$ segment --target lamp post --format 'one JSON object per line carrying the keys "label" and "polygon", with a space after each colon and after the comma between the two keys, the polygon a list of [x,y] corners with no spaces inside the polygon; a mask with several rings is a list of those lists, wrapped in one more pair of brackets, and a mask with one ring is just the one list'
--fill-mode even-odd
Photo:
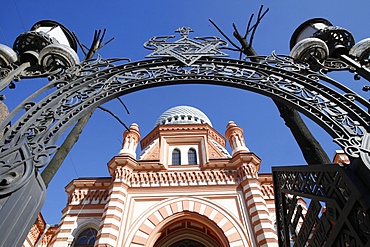
{"label": "lamp post", "polygon": [[[76,41],[72,33],[65,27],[61,24],[57,22],[49,20],[43,20],[34,24],[30,30],[19,35],[16,39],[12,48],[2,44],[0,44],[0,66],[10,66],[12,70],[7,77],[0,81],[0,91],[6,88],[17,77],[29,78],[34,77],[45,77],[51,74],[59,73],[64,69],[72,66],[80,62],[77,53],[76,54],[77,48]],[[27,71],[27,73],[22,72]]]}
{"label": "lamp post", "polygon": [[[291,246],[293,240],[295,246],[305,246],[309,242],[310,246],[368,246],[370,242],[369,226],[370,218],[370,185],[368,181],[370,174],[369,167],[362,162],[369,160],[368,152],[369,142],[365,140],[359,148],[360,161],[350,157],[350,165],[341,164],[337,165],[329,164],[289,167],[273,167],[273,173],[279,244],[281,246]],[[345,70],[355,73],[355,79],[363,78],[370,82],[369,58],[370,54],[370,39],[365,39],[356,43],[351,33],[343,28],[333,26],[327,19],[315,18],[302,23],[293,33],[290,43],[291,50],[290,55],[298,63],[308,64],[311,69],[320,73],[338,70]],[[368,139],[369,128],[355,129],[352,121],[346,122],[345,112],[337,112],[332,116],[343,122],[349,128],[363,136],[356,139]],[[295,202],[302,199],[306,199],[307,210],[303,215],[302,208]],[[359,100],[355,95],[350,95],[352,101]],[[364,86],[363,90],[368,92],[369,86]],[[349,150],[356,145],[348,145]],[[316,103],[325,104],[325,100]],[[368,115],[366,121],[370,121]],[[351,141],[356,142],[355,138]]]}
{"label": "lamp post", "polygon": [[[344,62],[351,67],[351,70],[355,69],[355,72],[370,82],[369,55],[370,57],[370,38],[365,39],[355,43],[354,38],[350,32],[342,27],[334,26],[327,20],[322,18],[314,18],[302,23],[294,32],[290,41],[290,56],[298,60],[309,63],[312,69],[317,70],[326,68],[325,60],[336,59]],[[329,68],[330,69],[339,69],[337,68]]]}
{"label": "lamp post", "polygon": [[[14,43],[13,48],[0,44],[0,69],[7,75],[3,78],[0,78],[0,92],[8,86],[14,87],[13,80],[23,78],[47,77],[47,76],[60,73],[67,68],[79,63],[79,59],[76,51],[77,47],[75,38],[69,30],[58,22],[46,20],[35,23],[30,30],[18,36]],[[13,153],[14,159],[8,160],[10,168],[13,161],[14,167],[9,170],[3,169],[9,166],[3,163],[0,169],[0,183],[1,187],[0,192],[0,230],[1,234],[0,241],[0,246],[21,246],[29,231],[35,222],[44,202],[46,193],[46,189],[39,173],[36,169],[32,160],[27,160],[19,162],[15,165],[18,156],[22,156],[25,152],[29,152],[26,147],[7,147],[2,149],[2,152],[8,152]]]}

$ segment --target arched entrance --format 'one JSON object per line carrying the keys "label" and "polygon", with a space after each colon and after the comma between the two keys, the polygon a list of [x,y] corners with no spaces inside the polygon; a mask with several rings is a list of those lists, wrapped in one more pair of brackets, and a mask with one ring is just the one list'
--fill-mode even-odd
{"label": "arched entrance", "polygon": [[[223,208],[212,203],[208,200],[204,199],[187,197],[170,199],[155,206],[147,212],[143,214],[137,224],[133,225],[127,238],[127,242],[123,244],[128,246],[132,244],[149,247],[170,246],[187,239],[194,240],[206,246],[228,247],[229,246],[252,246],[252,241],[248,232],[242,230],[243,228],[232,215]],[[160,221],[154,223],[150,219],[156,218],[156,215],[161,214],[160,212],[166,216]],[[213,211],[219,216],[217,220],[210,218]],[[171,208],[171,213],[167,215],[167,206]],[[225,231],[230,233],[230,228],[233,234],[225,235]],[[147,236],[140,235],[139,232],[144,232]],[[146,225],[154,225],[149,229]],[[190,205],[193,205],[191,210],[184,208],[190,208]],[[218,223],[221,221],[223,222],[219,227]],[[177,206],[181,203],[181,207]]]}
{"label": "arched entrance", "polygon": [[158,238],[152,246],[155,247],[225,247],[226,238],[221,230],[212,222],[204,216],[200,215],[196,213],[182,213],[174,214],[174,219],[170,221],[165,225],[162,228],[158,234]]}

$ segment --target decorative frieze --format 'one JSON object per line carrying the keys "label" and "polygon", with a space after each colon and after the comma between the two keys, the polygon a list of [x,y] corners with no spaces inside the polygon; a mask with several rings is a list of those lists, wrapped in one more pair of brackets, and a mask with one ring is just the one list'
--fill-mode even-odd
{"label": "decorative frieze", "polygon": [[265,200],[272,199],[273,201],[274,197],[274,193],[273,184],[272,182],[261,182],[261,191],[263,196]]}
{"label": "decorative frieze", "polygon": [[132,187],[151,186],[169,186],[188,185],[192,186],[203,185],[212,185],[231,184],[235,184],[239,181],[237,176],[237,172],[232,170],[211,170],[209,171],[187,171],[165,172],[135,172],[132,174],[130,182]]}
{"label": "decorative frieze", "polygon": [[117,182],[121,182],[125,184],[129,184],[131,180],[132,174],[132,168],[127,166],[117,166],[114,172],[113,180]]}
{"label": "decorative frieze", "polygon": [[108,187],[107,189],[103,189],[93,190],[87,189],[83,188],[85,189],[77,189],[72,192],[68,199],[68,203],[71,204],[76,205],[81,203],[84,204],[105,204],[108,196]]}
{"label": "decorative frieze", "polygon": [[258,176],[258,170],[255,164],[251,163],[243,163],[238,169],[238,176],[242,179],[240,180],[244,180],[252,178],[257,178]]}

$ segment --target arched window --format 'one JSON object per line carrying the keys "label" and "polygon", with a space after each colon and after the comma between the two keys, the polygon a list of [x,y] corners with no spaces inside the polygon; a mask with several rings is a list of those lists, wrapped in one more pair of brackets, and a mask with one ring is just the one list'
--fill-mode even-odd
{"label": "arched window", "polygon": [[190,148],[188,152],[188,164],[190,165],[197,164],[197,157],[196,150],[192,148]]}
{"label": "arched window", "polygon": [[179,149],[174,149],[172,152],[172,165],[181,165],[181,153]]}
{"label": "arched window", "polygon": [[97,232],[98,231],[93,228],[89,228],[80,233],[76,239],[75,244],[72,246],[75,247],[90,247],[94,246],[96,240]]}

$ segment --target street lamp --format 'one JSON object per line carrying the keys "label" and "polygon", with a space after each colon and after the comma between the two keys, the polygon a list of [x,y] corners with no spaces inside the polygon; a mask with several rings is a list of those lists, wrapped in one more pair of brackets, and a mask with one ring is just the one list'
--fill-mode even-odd
{"label": "street lamp", "polygon": [[322,18],[315,18],[306,21],[299,26],[294,32],[291,38],[290,43],[290,49],[291,49],[299,42],[304,39],[312,37],[318,31],[322,29],[326,28],[330,26],[334,26],[327,20]]}
{"label": "street lamp", "polygon": [[[315,43],[311,41],[317,41],[321,45],[323,41],[328,48],[330,58],[342,54],[348,54],[349,50],[354,44],[354,39],[351,33],[345,29],[340,27],[336,27],[331,24],[328,20],[321,18],[315,18],[307,21],[301,24],[295,31],[292,36],[290,43],[290,47],[294,55],[296,55],[294,51],[298,46],[303,44],[307,44],[310,39],[311,43]],[[322,48],[326,50],[326,46]]]}
{"label": "street lamp", "polygon": [[[306,246],[308,241],[312,246],[366,246],[370,243],[369,230],[362,230],[362,223],[369,227],[370,217],[370,202],[368,198],[370,188],[368,180],[370,166],[364,165],[369,157],[369,152],[363,152],[369,148],[369,141],[362,142],[358,149],[361,161],[346,151],[355,149],[355,142],[370,138],[368,125],[357,129],[357,120],[353,121],[348,118],[346,111],[335,111],[333,107],[342,104],[352,105],[355,101],[360,102],[369,109],[369,104],[354,92],[343,92],[343,98],[338,97],[332,102],[325,97],[317,97],[321,88],[316,91],[309,91],[311,101],[320,106],[326,113],[326,117],[340,120],[349,131],[350,140],[344,149],[348,157],[348,161],[341,158],[334,162],[343,163],[339,165],[326,164],[290,167],[273,167],[273,177],[277,217],[277,225],[279,242],[280,246],[291,246],[294,240],[294,246]],[[343,28],[333,26],[327,19],[315,18],[302,23],[293,33],[290,43],[290,56],[294,58],[294,62],[304,62],[310,69],[321,72],[344,70],[355,73],[355,79],[363,78],[370,82],[370,39],[364,39],[356,44],[351,33]],[[302,208],[296,204],[297,200],[306,200],[306,212],[302,215]],[[365,113],[364,122],[369,122],[369,115]],[[318,73],[317,78],[329,78]],[[362,90],[369,91],[370,87],[366,85]],[[363,114],[353,110],[354,114]],[[330,78],[327,83],[332,83]],[[354,207],[356,199],[358,203]]]}
{"label": "street lamp", "polygon": [[0,66],[7,66],[18,61],[18,56],[16,52],[14,50],[7,46],[2,44],[0,44]]}
{"label": "street lamp", "polygon": [[327,20],[322,18],[314,18],[302,23],[294,32],[290,41],[290,56],[297,60],[298,60],[308,63],[313,70],[319,70],[326,67],[325,61],[331,59],[338,59],[351,66],[354,71],[361,76],[370,81],[369,59],[370,53],[370,38],[365,39],[355,44],[355,40],[350,32],[342,27],[334,26]]}
{"label": "street lamp", "polygon": [[[14,42],[13,49],[0,43],[0,92],[8,86],[14,87],[13,81],[17,79],[36,77],[44,77],[60,73],[72,66],[79,63],[79,59],[76,52],[77,48],[76,41],[73,34],[65,27],[58,22],[47,20],[43,20],[38,22],[32,26],[30,30],[18,36]],[[0,199],[1,203],[0,218],[0,229],[1,235],[0,242],[0,246],[21,246],[42,207],[46,193],[46,187],[39,173],[34,171],[34,166],[31,160],[28,160],[23,163],[19,162],[16,169],[12,168],[11,172],[1,170],[1,182]],[[20,151],[10,146],[9,150],[5,149],[1,152],[14,152],[16,156],[22,156],[24,152],[30,152],[26,147]],[[17,221],[13,224],[8,223],[13,221]],[[32,96],[37,96],[37,91]]]}
{"label": "street lamp", "polygon": [[[27,77],[39,77],[46,76],[57,73],[64,69],[80,63],[79,57],[76,52],[77,48],[76,40],[73,34],[64,26],[56,21],[48,20],[43,20],[34,24],[29,31],[21,34],[16,38],[12,48],[2,44],[0,44],[0,66],[8,66],[12,67],[12,71],[10,75],[0,83],[0,91],[1,91],[10,84],[11,85],[12,81],[20,75]],[[30,70],[26,75],[21,73],[26,70]]]}
{"label": "street lamp", "polygon": [[72,33],[65,27],[61,24],[57,22],[49,20],[43,20],[34,24],[29,31],[22,34],[17,37],[14,43],[13,48],[18,54],[22,63],[29,62],[33,65],[40,65],[44,67],[49,67],[52,63],[57,62],[64,66],[69,67],[80,62],[76,53],[77,47],[75,39]]}
{"label": "street lamp", "polygon": [[0,45],[0,64],[7,65],[18,62],[19,64],[30,63],[29,66],[41,66],[44,68],[49,68],[52,64],[57,63],[62,66],[69,67],[80,62],[77,53],[77,48],[76,41],[72,33],[65,27],[61,24],[57,22],[49,20],[44,20],[36,23],[32,26],[30,30],[18,36],[13,45],[13,49],[4,45]]}

